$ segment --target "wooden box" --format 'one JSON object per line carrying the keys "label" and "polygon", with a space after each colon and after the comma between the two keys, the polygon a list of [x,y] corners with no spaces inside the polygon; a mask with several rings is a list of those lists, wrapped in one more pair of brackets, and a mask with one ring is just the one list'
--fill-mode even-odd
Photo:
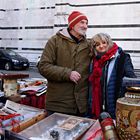
{"label": "wooden box", "polygon": [[8,125],[7,127],[6,122],[2,124],[4,124],[4,126],[2,126],[2,127],[8,130],[11,130],[15,132],[19,132],[34,124],[38,122],[46,117],[46,111],[45,113],[44,109],[40,109],[25,105],[24,105],[10,101],[11,100],[7,100],[5,105],[1,110],[1,115],[2,113],[11,114],[21,114],[19,115],[23,116],[23,120],[17,123],[13,124],[10,122],[12,125]]}

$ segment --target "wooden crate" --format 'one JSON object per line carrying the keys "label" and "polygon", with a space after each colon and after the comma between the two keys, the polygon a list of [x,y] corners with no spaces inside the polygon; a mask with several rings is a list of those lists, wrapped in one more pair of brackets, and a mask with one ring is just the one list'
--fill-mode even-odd
{"label": "wooden crate", "polygon": [[8,113],[6,112],[13,114],[13,113],[22,114],[20,115],[24,116],[24,120],[19,123],[17,123],[12,126],[6,126],[5,129],[10,130],[11,130],[18,133],[19,132],[38,122],[46,117],[46,113],[44,109],[41,109],[25,105],[24,105],[10,101],[11,100],[7,100],[5,106],[0,110],[3,112]]}

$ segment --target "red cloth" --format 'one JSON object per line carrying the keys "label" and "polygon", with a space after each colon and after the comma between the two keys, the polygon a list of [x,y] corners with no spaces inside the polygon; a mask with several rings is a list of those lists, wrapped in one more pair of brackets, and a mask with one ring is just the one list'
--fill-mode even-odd
{"label": "red cloth", "polygon": [[93,61],[93,71],[89,78],[90,83],[91,81],[92,87],[92,112],[95,116],[96,117],[98,118],[101,112],[101,103],[102,105],[101,101],[102,97],[101,92],[101,86],[100,81],[102,74],[102,69],[104,66],[106,61],[107,61],[112,58],[115,54],[118,48],[118,47],[114,42],[114,44],[110,50],[103,55],[100,59],[96,59],[94,56]]}
{"label": "red cloth", "polygon": [[31,106],[36,107],[41,109],[45,109],[46,98],[46,94],[45,93],[39,96],[36,96],[34,92],[34,95],[32,92],[28,92],[28,93],[27,97],[21,99],[20,103],[22,104]]}

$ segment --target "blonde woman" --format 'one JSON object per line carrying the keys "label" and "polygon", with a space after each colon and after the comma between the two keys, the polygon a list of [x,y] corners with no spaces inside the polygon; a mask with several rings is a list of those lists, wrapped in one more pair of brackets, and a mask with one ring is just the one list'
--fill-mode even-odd
{"label": "blonde woman", "polygon": [[131,60],[130,55],[125,53],[116,43],[114,43],[109,35],[105,33],[101,33],[94,35],[91,41],[92,47],[93,45],[93,50],[95,54],[95,57],[93,57],[92,67],[92,71],[89,78],[90,83],[91,87],[91,103],[92,113],[93,117],[98,118],[99,114],[103,111],[105,111],[109,112],[112,117],[115,118],[115,115],[116,101],[118,98],[123,96],[122,89],[122,80],[124,76],[129,77],[137,77],[134,73],[133,66]]}

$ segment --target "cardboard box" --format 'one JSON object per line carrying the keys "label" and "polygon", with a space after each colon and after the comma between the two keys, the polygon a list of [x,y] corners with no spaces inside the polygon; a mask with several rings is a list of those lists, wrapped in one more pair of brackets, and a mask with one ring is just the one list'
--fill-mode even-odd
{"label": "cardboard box", "polygon": [[77,140],[90,128],[93,123],[94,125],[95,120],[86,118],[79,117],[63,114],[59,113],[55,113],[53,114],[39,122],[24,130],[18,134],[32,140],[33,139],[39,139],[44,140],[48,139],[72,140]]}
{"label": "cardboard box", "polygon": [[11,120],[14,120],[15,118],[10,120],[10,119],[7,121],[3,121],[2,127],[8,130],[11,130],[15,132],[19,132],[34,124],[38,122],[46,117],[46,113],[45,113],[44,109],[40,109],[29,106],[16,103],[9,100],[7,100],[5,105],[0,111],[1,116],[2,114],[6,115],[11,114],[20,114],[20,117],[19,115],[17,119],[16,117],[16,121],[18,119],[17,123],[13,124],[12,125]]}

